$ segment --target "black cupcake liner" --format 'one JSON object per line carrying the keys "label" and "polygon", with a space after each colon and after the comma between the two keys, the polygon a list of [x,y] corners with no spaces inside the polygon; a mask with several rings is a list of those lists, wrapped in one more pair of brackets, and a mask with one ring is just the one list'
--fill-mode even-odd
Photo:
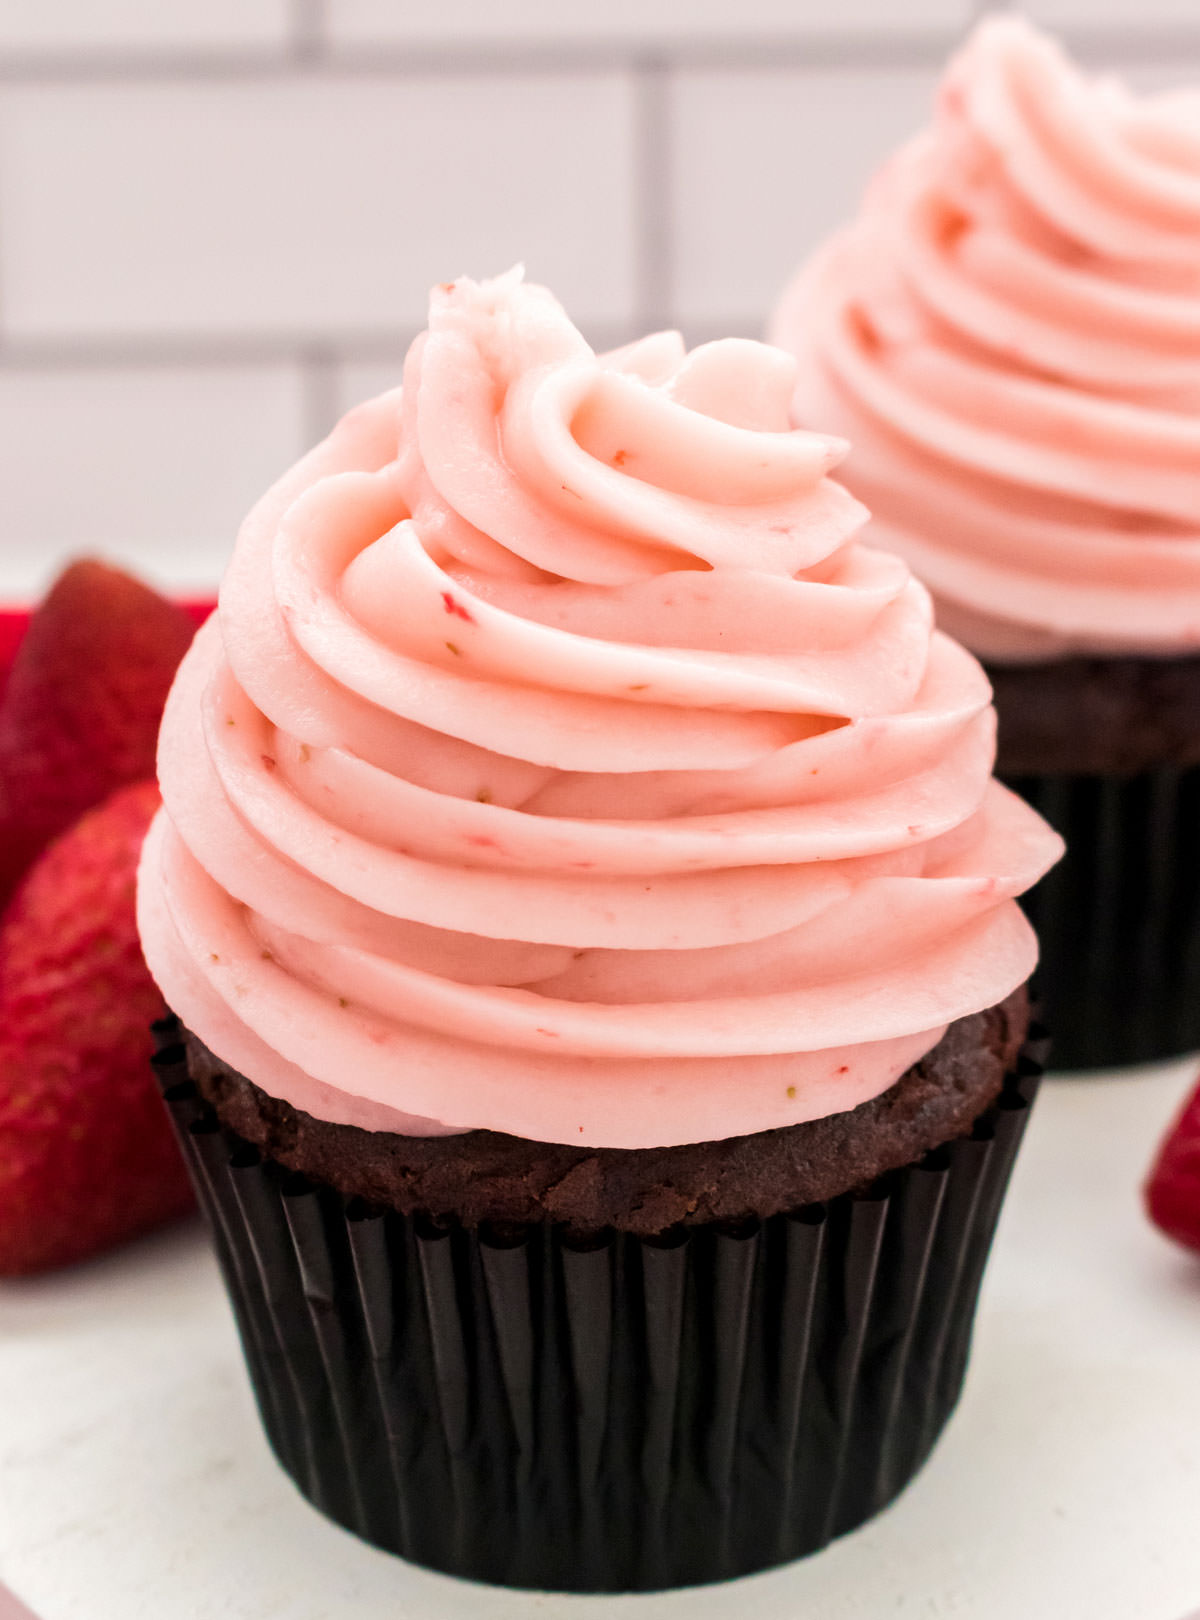
{"label": "black cupcake liner", "polygon": [[156,1065],[228,1286],[265,1428],[278,1459],[310,1502],[370,1542],[440,1571],[503,1585],[581,1591],[650,1590],[729,1578],[808,1554],[872,1516],[900,1491],[927,1457],[960,1394],[979,1286],[1007,1181],[1040,1076],[1040,1052],[1031,1045],[974,1132],[857,1194],[743,1226],[678,1229],[652,1241],[612,1232],[582,1244],[554,1225],[505,1232],[445,1227],[364,1206],[288,1172],[222,1126],[190,1080],[177,1024],[160,1024]]}
{"label": "black cupcake liner", "polygon": [[1067,839],[1067,856],[1021,901],[1039,936],[1038,994],[1054,1037],[1054,1069],[1087,1069],[1147,1063],[1200,1049],[1200,766],[1159,768],[1124,777],[1059,774],[1007,778],[1007,784],[1037,810]]}

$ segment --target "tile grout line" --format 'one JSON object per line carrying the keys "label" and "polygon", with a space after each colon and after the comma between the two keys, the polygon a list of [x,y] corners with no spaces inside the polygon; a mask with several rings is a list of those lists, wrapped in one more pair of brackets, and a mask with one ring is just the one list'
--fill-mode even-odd
{"label": "tile grout line", "polygon": [[300,358],[300,375],[302,395],[301,423],[305,449],[317,443],[329,433],[339,416],[338,385],[339,359],[331,349],[313,345]]}
{"label": "tile grout line", "polygon": [[[286,332],[277,334],[261,331],[212,333],[178,330],[145,335],[119,332],[108,338],[68,336],[30,340],[18,338],[0,339],[0,366],[9,372],[121,368],[136,369],[259,366],[302,364],[316,358],[334,365],[385,362],[399,364],[420,326],[399,322],[395,327],[346,331]],[[627,340],[628,322],[605,319],[590,324],[598,343],[615,344]]]}
{"label": "tile grout line", "polygon": [[291,0],[286,48],[138,52],[101,51],[79,56],[50,52],[0,57],[0,82],[114,82],[160,79],[203,82],[215,78],[276,78],[295,73],[299,64],[332,77],[542,72],[597,73],[634,69],[647,60],[699,67],[912,66],[939,60],[954,37],[954,31],[821,33],[808,36],[714,37],[690,40],[599,37],[541,45],[484,38],[463,46],[445,43],[334,48],[330,45],[325,0]]}
{"label": "tile grout line", "polygon": [[670,324],[674,305],[672,235],[673,205],[669,67],[662,59],[649,58],[640,63],[633,76],[634,118],[633,150],[634,323],[639,334]]}
{"label": "tile grout line", "polygon": [[347,362],[371,358],[395,345],[395,333],[367,332],[339,337],[316,337],[312,334],[275,336],[262,332],[208,335],[202,332],[163,332],[148,338],[139,335],[119,334],[107,339],[57,337],[31,341],[13,338],[0,341],[0,365],[7,373],[119,369],[136,370],[259,367],[304,363],[316,354]]}
{"label": "tile grout line", "polygon": [[327,22],[325,0],[289,0],[289,23],[288,30],[291,62],[305,66],[322,61],[325,52],[327,36]]}
{"label": "tile grout line", "polygon": [[[484,38],[461,48],[448,44],[335,48],[330,44],[325,0],[290,0],[290,24],[285,49],[197,50],[186,52],[101,52],[77,56],[56,53],[0,54],[0,85],[36,88],[43,85],[243,82],[315,75],[335,79],[542,74],[601,74],[643,70],[650,60],[667,70],[791,71],[848,68],[884,70],[939,66],[961,36],[963,27],[909,32],[824,33],[809,36],[713,37],[692,40],[597,38],[539,46]],[[1071,51],[1086,58],[1113,58],[1150,64],[1200,54],[1200,26],[1102,29],[1088,24],[1057,30]],[[990,9],[1011,9],[1016,0],[969,0],[964,23],[968,27]]]}
{"label": "tile grout line", "polygon": [[415,71],[560,71],[565,72],[635,70],[651,61],[673,67],[746,68],[849,66],[883,67],[925,65],[940,58],[958,31],[947,26],[916,30],[863,29],[815,31],[809,35],[720,33],[688,39],[674,36],[593,36],[538,44],[485,36],[464,48],[446,42],[333,47],[326,56],[330,71],[410,70]]}

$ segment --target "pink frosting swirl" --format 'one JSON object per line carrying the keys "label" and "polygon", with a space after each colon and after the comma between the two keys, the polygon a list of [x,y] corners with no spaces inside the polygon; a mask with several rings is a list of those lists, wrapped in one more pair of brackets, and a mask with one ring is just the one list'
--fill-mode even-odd
{"label": "pink frosting swirl", "polygon": [[822,250],[783,297],[771,336],[801,359],[795,419],[821,422],[853,438],[846,479],[875,513],[869,539],[902,554],[936,595],[939,623],[984,656],[1013,661],[1089,652],[1171,654],[1200,648],[1200,94],[1135,98],[1115,80],[1088,80],[1054,44],[1017,17],[996,17],[982,24],[948,70],[933,127],[902,150],[876,179],[856,223]]}
{"label": "pink frosting swirl", "polygon": [[900,560],[854,542],[866,512],[826,474],[845,446],[787,426],[795,366],[777,349],[734,339],[685,352],[677,334],[663,334],[597,358],[550,296],[514,276],[439,288],[398,390],[360,408],[262,500],[244,524],[214,619],[197,638],[169,700],[159,755],[165,809],[147,842],[139,893],[146,956],[168,998],[195,1033],[269,1091],[326,1120],[421,1133],[487,1127],[535,1139],[632,1148],[722,1138],[851,1108],[890,1085],[958,1017],[998,1001],[1029,975],[1037,946],[1013,899],[1057,857],[1059,841],[1031,811],[989,779],[995,726],[987,681],[968,653],[932,630],[929,599]]}

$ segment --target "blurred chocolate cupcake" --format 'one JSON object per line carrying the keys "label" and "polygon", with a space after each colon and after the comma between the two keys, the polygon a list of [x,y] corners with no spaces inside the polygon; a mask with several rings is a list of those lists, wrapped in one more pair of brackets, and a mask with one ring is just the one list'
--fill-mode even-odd
{"label": "blurred chocolate cupcake", "polygon": [[857,220],[819,252],[782,299],[771,336],[800,359],[795,418],[843,433],[853,441],[844,479],[874,513],[867,539],[902,555],[934,593],[939,624],[986,661],[1000,718],[997,770],[1066,835],[1069,857],[1025,901],[1042,939],[1041,989],[1055,1036],[1054,1064],[1074,1068],[1144,1062],[1200,1046],[1200,396],[1200,95],[1134,96],[1114,79],[1088,79],[1026,21],[1006,15],[983,22],[948,69],[932,126],[897,154],[872,184]]}

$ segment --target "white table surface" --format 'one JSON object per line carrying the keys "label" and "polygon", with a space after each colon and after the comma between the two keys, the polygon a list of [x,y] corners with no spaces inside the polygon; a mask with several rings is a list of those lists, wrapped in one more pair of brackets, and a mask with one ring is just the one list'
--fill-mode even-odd
{"label": "white table surface", "polygon": [[1194,1061],[1118,1078],[1053,1081],[1044,1087],[1021,1155],[989,1272],[965,1398],[930,1464],[895,1506],[864,1528],[808,1561],[735,1583],[649,1597],[581,1598],[498,1591],[433,1575],[363,1545],[309,1509],[272,1460],[257,1424],[230,1317],[201,1229],[190,1224],[71,1274],[0,1287],[0,1579],[44,1620],[506,1620],[510,1617],[669,1620],[1180,1620],[1200,1607],[1200,1262],[1161,1239],[1142,1216],[1137,1191],[1155,1143],[1196,1071]]}

